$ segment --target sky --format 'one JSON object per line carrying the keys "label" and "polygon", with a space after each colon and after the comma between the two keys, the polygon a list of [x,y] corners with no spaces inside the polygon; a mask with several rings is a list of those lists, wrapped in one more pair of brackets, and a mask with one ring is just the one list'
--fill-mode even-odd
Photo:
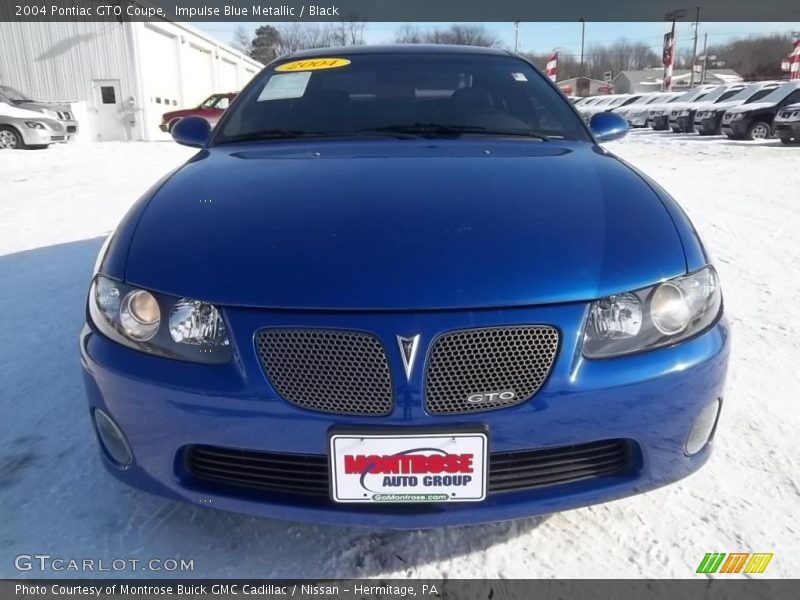
{"label": "sky", "polygon": [[[544,53],[559,49],[562,54],[579,55],[581,46],[581,24],[574,22],[524,22],[519,24],[519,51]],[[585,44],[587,49],[593,44],[607,44],[624,37],[629,41],[646,43],[660,54],[664,34],[670,25],[662,22],[632,23],[591,23],[586,24]],[[701,23],[697,54],[702,53],[703,37],[707,32],[709,45],[724,43],[733,39],[774,32],[787,33],[800,30],[800,23],[773,22],[769,23],[718,22],[714,23]],[[191,23],[202,30],[228,43],[233,40],[233,32],[240,24],[251,32],[261,23],[211,22]],[[370,44],[389,43],[393,41],[395,31],[406,23],[367,23],[365,33],[365,41]],[[486,28],[496,34],[504,47],[513,48],[515,36],[513,23],[486,23]],[[677,49],[691,48],[694,28],[694,24],[685,21],[677,23]],[[451,23],[414,23],[419,29],[446,28]]]}

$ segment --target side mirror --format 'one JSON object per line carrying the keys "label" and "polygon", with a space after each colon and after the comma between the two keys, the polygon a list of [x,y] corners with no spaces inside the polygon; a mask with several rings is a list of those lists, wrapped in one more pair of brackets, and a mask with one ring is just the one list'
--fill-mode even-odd
{"label": "side mirror", "polygon": [[204,147],[209,140],[211,128],[209,122],[202,118],[194,116],[191,116],[180,119],[172,128],[171,133],[174,140],[180,144],[192,147]]}
{"label": "side mirror", "polygon": [[601,112],[594,115],[591,119],[589,126],[597,141],[602,142],[619,139],[625,136],[628,132],[628,125],[626,120],[618,114],[614,112]]}

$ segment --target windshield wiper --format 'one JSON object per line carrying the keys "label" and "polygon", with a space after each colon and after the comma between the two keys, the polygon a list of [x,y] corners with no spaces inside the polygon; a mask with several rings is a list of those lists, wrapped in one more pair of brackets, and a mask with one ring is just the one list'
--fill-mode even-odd
{"label": "windshield wiper", "polygon": [[354,133],[386,133],[409,134],[422,137],[439,136],[483,135],[490,136],[501,136],[530,137],[544,141],[549,141],[548,137],[528,129],[502,129],[494,130],[480,126],[453,125],[433,122],[417,122],[410,124],[394,125],[358,130]]}
{"label": "windshield wiper", "polygon": [[308,138],[325,137],[331,135],[323,132],[283,129],[268,129],[225,138],[217,143],[222,144],[234,143],[246,141],[267,140]]}

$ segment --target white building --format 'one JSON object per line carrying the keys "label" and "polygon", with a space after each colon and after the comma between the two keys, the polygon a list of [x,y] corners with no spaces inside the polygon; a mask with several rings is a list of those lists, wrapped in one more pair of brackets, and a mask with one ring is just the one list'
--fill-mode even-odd
{"label": "white building", "polygon": [[263,67],[260,63],[184,23],[161,21],[157,22],[0,22],[0,83],[19,89],[35,100],[71,103],[80,127],[79,140],[87,141],[168,139],[168,135],[157,129],[163,112],[196,106],[210,94],[239,91]]}

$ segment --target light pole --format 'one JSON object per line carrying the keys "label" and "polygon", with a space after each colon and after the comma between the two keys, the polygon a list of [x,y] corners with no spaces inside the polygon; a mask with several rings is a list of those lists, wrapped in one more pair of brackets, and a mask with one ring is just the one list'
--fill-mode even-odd
{"label": "light pole", "polygon": [[704,38],[703,56],[699,57],[702,61],[701,81],[700,84],[703,85],[705,84],[706,73],[707,69],[707,62],[709,59],[716,60],[716,55],[707,55],[707,43],[708,33],[705,33]]}
{"label": "light pole", "polygon": [[516,55],[518,53],[519,41],[519,21],[515,21],[514,24],[515,30],[515,34],[514,51]]}
{"label": "light pole", "polygon": [[696,6],[696,18],[695,23],[693,52],[692,59],[690,79],[690,88],[694,87],[695,70],[695,66],[697,59],[697,47],[699,31],[700,10],[700,6]]}
{"label": "light pole", "polygon": [[584,55],[585,33],[585,21],[582,17],[579,21],[582,25],[581,38],[581,49],[580,58],[579,77],[583,77],[584,72],[583,68],[584,62]]}

